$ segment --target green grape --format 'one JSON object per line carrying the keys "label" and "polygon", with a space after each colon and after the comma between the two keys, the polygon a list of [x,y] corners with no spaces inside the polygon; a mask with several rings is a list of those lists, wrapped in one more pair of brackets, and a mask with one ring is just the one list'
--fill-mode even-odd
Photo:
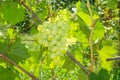
{"label": "green grape", "polygon": [[65,44],[61,42],[60,42],[55,46],[59,46],[57,47],[62,48],[64,45],[65,47]]}
{"label": "green grape", "polygon": [[48,27],[49,23],[50,22],[45,22],[42,24],[46,27]]}
{"label": "green grape", "polygon": [[61,41],[61,43],[65,44],[67,41],[65,38],[62,38]]}
{"label": "green grape", "polygon": [[58,31],[58,34],[64,37],[64,33],[65,34],[60,28]]}
{"label": "green grape", "polygon": [[56,40],[52,40],[50,43],[50,44],[52,47],[57,45],[58,43],[58,41]]}
{"label": "green grape", "polygon": [[57,56],[56,55],[55,53],[51,53],[50,56],[51,59],[53,59]]}
{"label": "green grape", "polygon": [[55,35],[54,39],[59,40],[60,40],[60,35],[56,34],[56,37]]}
{"label": "green grape", "polygon": [[47,27],[48,29],[52,30],[52,28],[54,24],[53,23],[49,23]]}
{"label": "green grape", "polygon": [[58,26],[55,24],[53,24],[52,29],[54,31],[58,30]]}
{"label": "green grape", "polygon": [[50,34],[55,35],[57,34],[57,30],[52,30],[52,33]]}
{"label": "green grape", "polygon": [[47,38],[49,41],[53,40],[54,36],[55,35],[49,34],[47,37]]}
{"label": "green grape", "polygon": [[49,42],[46,40],[43,41],[43,46],[45,47],[49,47]]}
{"label": "green grape", "polygon": [[66,49],[67,45],[66,47],[67,39],[66,41],[69,29],[70,28],[68,23],[62,20],[58,20],[58,21],[53,22],[55,23],[49,22],[44,22],[43,25],[38,26],[39,36],[38,35],[39,39],[39,44],[45,46],[43,47],[48,47],[48,51],[51,52],[52,55],[53,53],[57,55],[60,55],[61,53],[65,53]]}
{"label": "green grape", "polygon": [[57,46],[55,46],[51,48],[52,53],[53,52],[57,52],[58,50]]}
{"label": "green grape", "polygon": [[48,29],[46,29],[46,34],[48,37],[51,33],[52,32]]}

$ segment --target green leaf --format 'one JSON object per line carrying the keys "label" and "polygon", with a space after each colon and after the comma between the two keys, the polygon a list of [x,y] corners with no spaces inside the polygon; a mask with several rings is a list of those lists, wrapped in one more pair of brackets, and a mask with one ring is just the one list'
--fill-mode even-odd
{"label": "green leaf", "polygon": [[73,70],[75,67],[75,63],[67,56],[64,57],[65,61],[63,67],[64,68],[68,70],[69,72],[69,70]]}
{"label": "green leaf", "polygon": [[99,74],[92,72],[89,76],[89,80],[109,80],[110,78],[110,76],[107,70],[102,68],[103,69],[99,69],[101,70],[97,73]]}
{"label": "green leaf", "polygon": [[107,2],[107,6],[114,9],[115,8],[117,7],[118,0],[105,0],[103,1]]}
{"label": "green leaf", "polygon": [[110,76],[107,70],[102,68],[102,70],[101,68],[98,74],[99,80],[109,80],[110,78]]}
{"label": "green leaf", "polygon": [[[82,12],[86,14],[89,14],[89,12],[85,2],[80,2],[80,1],[76,3],[77,13]],[[96,14],[97,14],[97,12],[94,8],[94,6],[91,6],[91,8],[93,15]]]}
{"label": "green leaf", "polygon": [[111,74],[112,76],[111,80],[120,80],[120,67],[118,66],[116,67],[115,67],[111,70]]}
{"label": "green leaf", "polygon": [[[14,1],[12,0],[4,0],[7,1]],[[2,0],[3,2],[5,1],[3,0]]]}
{"label": "green leaf", "polygon": [[[85,34],[81,31],[77,31],[76,33],[75,31],[75,36],[78,40],[78,41],[82,43],[83,42],[84,43],[87,43],[88,41],[88,39],[87,39]],[[89,46],[87,45],[85,44],[86,45],[84,46]],[[84,45],[84,44],[83,44],[83,45]]]}
{"label": "green leaf", "polygon": [[10,43],[12,42],[8,39],[4,40],[6,41],[0,42],[0,52],[8,56],[8,57],[16,62],[18,62],[26,59],[30,56],[27,50],[27,48],[25,48],[25,45],[21,43],[20,39],[17,39],[14,43]]}
{"label": "green leaf", "polygon": [[116,50],[113,45],[108,45],[110,46],[104,46],[102,49],[98,51],[99,53],[99,55],[101,63],[101,67],[102,67],[108,70],[109,72],[112,68],[113,62],[107,62],[106,59],[109,58],[114,57],[116,53]]}
{"label": "green leaf", "polygon": [[[2,22],[2,16],[0,11],[0,23],[3,23]],[[0,5],[0,7],[1,7],[1,6]],[[1,25],[2,24],[0,24],[0,25]]]}
{"label": "green leaf", "polygon": [[6,41],[0,42],[0,52],[4,54],[7,54],[9,51],[9,46],[10,40],[8,39],[4,40]]}
{"label": "green leaf", "polygon": [[7,29],[7,32],[10,39],[14,39],[16,35],[16,33],[14,29],[9,29],[11,28]]}
{"label": "green leaf", "polygon": [[30,33],[33,34],[35,34],[39,31],[33,26],[31,29]]}
{"label": "green leaf", "polygon": [[48,14],[48,10],[47,5],[45,1],[41,2],[38,6],[39,6],[39,12],[37,12],[38,15],[41,20],[43,21],[47,18]]}
{"label": "green leaf", "polygon": [[14,71],[9,68],[6,68],[6,69],[1,66],[0,67],[0,80],[15,80],[15,79],[17,75]]}
{"label": "green leaf", "polygon": [[21,6],[16,3],[18,2],[12,2],[14,1],[10,2],[4,2],[2,5],[2,9],[1,7],[2,11],[1,9],[2,13],[2,14],[4,18],[8,23],[13,25],[24,20],[25,13],[25,9],[24,11],[23,7],[21,7]]}
{"label": "green leaf", "polygon": [[38,64],[41,59],[42,59],[44,51],[45,51],[45,48],[41,46],[37,45],[39,46],[33,46],[35,47],[32,51],[32,49],[29,51],[31,55],[31,61],[33,61],[33,62]]}
{"label": "green leaf", "polygon": [[99,80],[98,75],[96,73],[92,72],[89,76],[89,80]]}
{"label": "green leaf", "polygon": [[104,36],[104,29],[105,31],[104,26],[100,21],[98,21],[95,26],[94,31],[93,38],[94,40],[98,39],[102,39]]}
{"label": "green leaf", "polygon": [[81,17],[77,15],[77,20],[75,21],[79,23],[79,27],[81,31],[85,34],[87,39],[89,39],[90,33],[91,31],[87,25],[82,19]]}
{"label": "green leaf", "polygon": [[79,80],[88,80],[88,75],[84,72],[82,72],[84,71],[80,69],[79,72],[79,76],[78,74]]}
{"label": "green leaf", "polygon": [[75,43],[77,44],[73,44],[71,47],[71,49],[70,53],[72,53],[75,58],[79,61],[80,61],[81,64],[83,60],[82,48],[82,44],[80,43]]}
{"label": "green leaf", "polygon": [[16,62],[17,62],[27,59],[29,56],[30,58],[30,56],[27,49],[24,44],[21,43],[20,39],[19,39],[15,40],[15,41],[12,45],[10,49],[10,54],[8,56]]}

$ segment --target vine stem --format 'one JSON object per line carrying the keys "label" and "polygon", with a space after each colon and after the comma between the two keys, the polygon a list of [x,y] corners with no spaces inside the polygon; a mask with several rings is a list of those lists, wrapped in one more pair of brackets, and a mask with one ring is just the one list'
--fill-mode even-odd
{"label": "vine stem", "polygon": [[91,31],[89,39],[90,48],[91,56],[91,60],[90,71],[93,72],[94,59],[93,46],[93,40],[92,39],[94,31],[94,25],[92,13],[90,6],[90,4],[88,0],[87,3],[87,7],[90,15],[91,25]]}
{"label": "vine stem", "polygon": [[106,61],[111,61],[116,60],[120,60],[120,56],[116,56],[118,57],[108,58],[107,57]]}
{"label": "vine stem", "polygon": [[91,73],[77,60],[68,52],[65,54],[75,63],[88,75]]}
{"label": "vine stem", "polygon": [[22,5],[32,14],[32,18],[37,20],[38,23],[41,24],[43,23],[41,19],[37,16],[33,10],[22,1],[24,0],[18,0],[18,2]]}
{"label": "vine stem", "polygon": [[50,2],[51,1],[47,0],[47,6],[49,13],[49,17],[50,15],[51,22],[53,22],[53,17],[52,8],[50,4]]}
{"label": "vine stem", "polygon": [[30,77],[34,80],[39,80],[39,79],[30,73],[22,67],[20,66],[12,60],[6,56],[2,53],[0,53],[0,57],[5,60],[12,64],[18,68]]}

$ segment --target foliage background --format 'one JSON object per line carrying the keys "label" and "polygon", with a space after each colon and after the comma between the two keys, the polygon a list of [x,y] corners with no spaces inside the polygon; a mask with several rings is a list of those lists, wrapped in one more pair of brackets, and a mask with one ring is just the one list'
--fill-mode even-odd
{"label": "foliage background", "polygon": [[[70,1],[64,0],[0,0],[0,71],[1,75],[0,76],[0,80],[58,80],[120,80],[120,67],[119,69],[120,64],[119,60],[120,52],[120,0],[68,0]],[[114,61],[110,59],[114,57]]]}

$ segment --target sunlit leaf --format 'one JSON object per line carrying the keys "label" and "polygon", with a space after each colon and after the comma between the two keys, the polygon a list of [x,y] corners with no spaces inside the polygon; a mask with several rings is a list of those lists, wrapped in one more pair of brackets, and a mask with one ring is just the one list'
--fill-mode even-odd
{"label": "sunlit leaf", "polygon": [[98,21],[95,26],[94,30],[93,37],[94,40],[98,39],[102,39],[104,36],[104,29],[105,31],[104,26],[101,22]]}
{"label": "sunlit leaf", "polygon": [[77,20],[75,21],[79,23],[79,27],[81,31],[85,34],[87,39],[89,38],[90,34],[91,31],[87,25],[81,18],[81,17],[77,15]]}
{"label": "sunlit leaf", "polygon": [[101,67],[102,67],[108,70],[109,72],[111,70],[113,63],[114,62],[107,62],[106,59],[109,58],[114,57],[116,53],[116,48],[115,50],[114,46],[104,46],[101,50],[97,51],[99,52],[100,61],[101,63]]}
{"label": "sunlit leaf", "polygon": [[82,46],[81,43],[77,43],[72,45],[70,51],[71,49],[71,52],[75,58],[79,61],[80,61],[81,64],[83,60],[83,56],[81,48],[82,50]]}

